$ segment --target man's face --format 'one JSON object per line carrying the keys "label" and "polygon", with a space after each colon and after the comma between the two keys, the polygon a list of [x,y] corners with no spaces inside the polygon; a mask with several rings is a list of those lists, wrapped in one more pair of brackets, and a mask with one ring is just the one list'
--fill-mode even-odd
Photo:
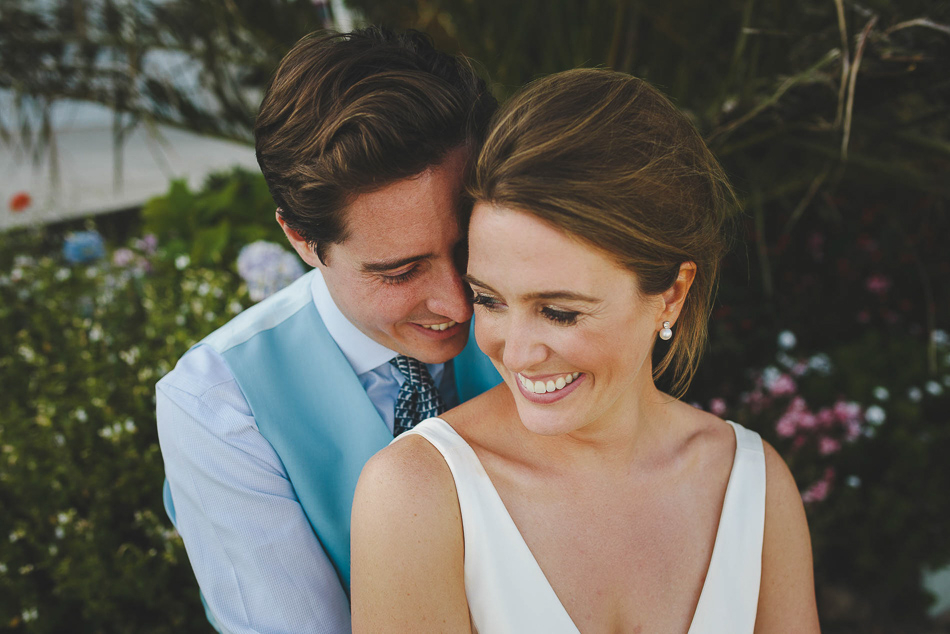
{"label": "man's face", "polygon": [[459,254],[466,244],[457,219],[466,149],[460,148],[450,152],[442,163],[428,169],[419,176],[396,182],[374,192],[360,195],[344,210],[348,236],[343,243],[329,245],[324,265],[304,242],[303,248],[288,234],[300,254],[307,262],[321,270],[332,298],[345,316],[366,335],[388,348],[427,363],[442,363],[454,357],[466,346],[472,312],[468,288],[460,279]]}

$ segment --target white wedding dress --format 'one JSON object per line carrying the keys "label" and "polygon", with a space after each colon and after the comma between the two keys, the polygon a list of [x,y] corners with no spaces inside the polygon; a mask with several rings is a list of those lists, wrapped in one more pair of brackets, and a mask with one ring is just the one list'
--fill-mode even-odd
{"label": "white wedding dress", "polygon": [[[402,434],[394,442],[411,434],[423,436],[442,454],[452,473],[458,494],[463,526],[465,587],[474,631],[483,634],[579,634],[578,629],[556,595],[528,547],[472,448],[443,419],[431,418]],[[762,441],[758,434],[730,421],[737,437],[737,449],[727,487],[713,551],[701,595],[687,634],[751,634],[754,628],[760,580],[765,501],[765,465]]]}

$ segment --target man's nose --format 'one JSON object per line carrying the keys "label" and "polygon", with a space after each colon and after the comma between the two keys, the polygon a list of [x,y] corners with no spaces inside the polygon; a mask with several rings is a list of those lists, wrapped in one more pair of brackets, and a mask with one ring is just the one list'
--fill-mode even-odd
{"label": "man's nose", "polygon": [[471,298],[471,292],[468,284],[463,281],[460,273],[454,265],[450,263],[441,270],[435,280],[426,305],[429,311],[435,314],[447,317],[454,321],[461,323],[469,320],[473,313]]}

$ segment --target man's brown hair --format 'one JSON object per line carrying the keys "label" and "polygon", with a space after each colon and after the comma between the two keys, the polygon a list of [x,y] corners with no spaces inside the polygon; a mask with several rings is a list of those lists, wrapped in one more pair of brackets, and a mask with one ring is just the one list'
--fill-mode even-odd
{"label": "man's brown hair", "polygon": [[672,287],[682,262],[695,262],[696,274],[679,318],[670,349],[654,370],[654,379],[672,368],[672,391],[680,397],[691,382],[706,340],[707,323],[722,258],[729,247],[732,221],[739,204],[725,174],[688,118],[647,82],[625,74],[605,70],[581,69],[548,76],[525,87],[498,110],[476,164],[470,194],[478,201],[514,208],[534,215],[602,251],[636,275],[641,294],[656,295]]}
{"label": "man's brown hair", "polygon": [[347,33],[321,32],[306,36],[283,58],[265,93],[255,126],[256,154],[266,182],[286,224],[309,242],[324,263],[328,245],[346,240],[347,230],[344,208],[356,197],[418,174],[441,161],[450,150],[465,145],[476,151],[496,102],[468,60],[437,51],[426,34],[414,31],[398,34],[382,28],[372,27]]}

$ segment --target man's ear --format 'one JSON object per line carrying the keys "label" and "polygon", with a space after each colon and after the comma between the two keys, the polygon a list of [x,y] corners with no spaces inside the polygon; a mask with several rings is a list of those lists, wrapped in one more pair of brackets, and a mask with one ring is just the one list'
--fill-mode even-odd
{"label": "man's ear", "polygon": [[309,243],[295,230],[288,225],[281,215],[279,208],[275,214],[277,221],[291,245],[303,261],[309,265],[316,268],[324,266],[317,256]]}
{"label": "man's ear", "polygon": [[663,328],[662,323],[667,321],[674,325],[677,321],[690,288],[695,278],[697,268],[694,262],[689,261],[681,264],[678,274],[672,286],[661,294],[663,302],[662,310],[660,314],[657,329]]}

